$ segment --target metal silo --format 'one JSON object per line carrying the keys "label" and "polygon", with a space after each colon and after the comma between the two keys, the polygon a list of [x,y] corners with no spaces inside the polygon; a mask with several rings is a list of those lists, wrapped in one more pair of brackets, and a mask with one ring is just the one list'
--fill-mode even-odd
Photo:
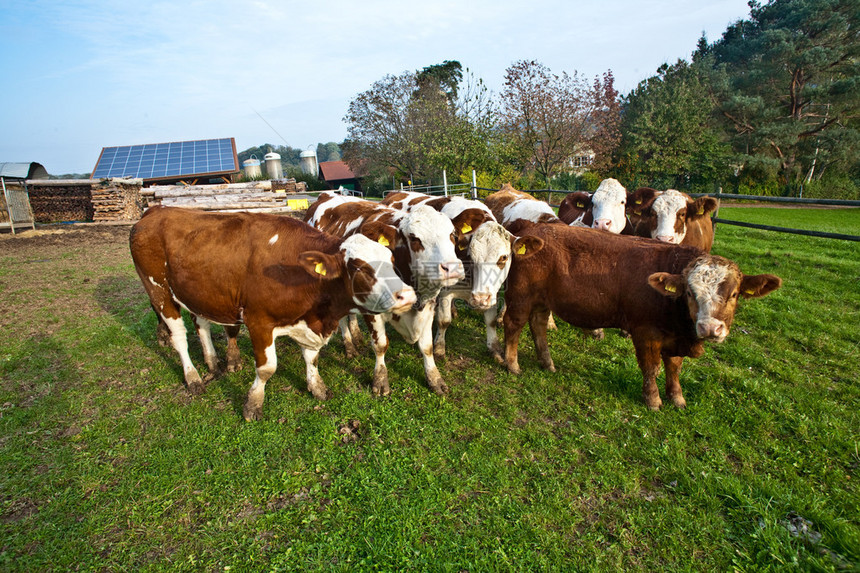
{"label": "metal silo", "polygon": [[312,150],[307,150],[300,153],[300,163],[302,172],[306,174],[310,174],[315,177],[317,177],[319,172],[316,151]]}

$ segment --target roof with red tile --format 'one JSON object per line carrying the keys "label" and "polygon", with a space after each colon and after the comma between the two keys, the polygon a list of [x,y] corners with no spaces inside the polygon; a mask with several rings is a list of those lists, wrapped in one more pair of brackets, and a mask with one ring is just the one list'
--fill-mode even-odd
{"label": "roof with red tile", "polygon": [[356,177],[345,162],[340,161],[319,162],[319,170],[323,180],[328,181],[334,181],[352,179],[356,179]]}

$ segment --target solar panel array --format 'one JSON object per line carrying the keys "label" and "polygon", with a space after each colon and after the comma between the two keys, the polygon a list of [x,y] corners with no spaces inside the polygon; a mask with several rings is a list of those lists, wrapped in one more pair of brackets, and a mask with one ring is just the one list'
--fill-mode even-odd
{"label": "solar panel array", "polygon": [[101,155],[90,177],[94,179],[113,177],[132,177],[146,179],[180,178],[187,176],[200,176],[209,174],[238,172],[239,168],[233,138],[188,141],[103,148]]}

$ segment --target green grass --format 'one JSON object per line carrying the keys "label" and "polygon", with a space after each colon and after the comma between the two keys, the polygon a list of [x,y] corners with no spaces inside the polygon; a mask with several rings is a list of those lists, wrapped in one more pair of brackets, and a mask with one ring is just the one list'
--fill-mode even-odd
{"label": "green grass", "polygon": [[[58,247],[21,258],[0,251],[0,531],[0,568],[7,570],[354,570],[502,571],[617,570],[669,571],[856,570],[860,561],[860,286],[860,244],[718,225],[714,252],[737,260],[746,273],[774,272],[785,280],[783,288],[762,300],[744,301],[728,341],[685,363],[681,378],[689,408],[649,412],[641,401],[641,378],[629,341],[611,332],[600,342],[563,323],[549,337],[557,374],[540,370],[528,334],[520,341],[521,376],[510,376],[485,353],[482,318],[464,307],[449,331],[449,355],[439,366],[452,392],[442,399],[427,389],[418,352],[393,334],[388,359],[393,395],[375,399],[369,390],[373,361],[369,353],[346,361],[338,335],[320,357],[320,370],[335,397],[319,403],[306,392],[300,350],[288,339],[278,340],[279,369],[268,384],[263,422],[244,423],[240,411],[254,374],[249,341],[240,337],[245,369],[212,382],[203,396],[191,397],[183,390],[177,353],[156,345],[154,319],[123,243],[93,251]],[[760,217],[766,224],[860,234],[859,211],[722,208],[721,218]],[[199,343],[191,336],[192,358],[203,364]],[[340,428],[358,421],[351,439]]]}

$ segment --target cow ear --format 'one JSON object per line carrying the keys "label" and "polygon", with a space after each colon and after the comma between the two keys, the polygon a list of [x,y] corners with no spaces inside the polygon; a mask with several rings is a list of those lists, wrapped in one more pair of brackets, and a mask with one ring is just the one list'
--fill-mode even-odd
{"label": "cow ear", "polygon": [[360,232],[373,241],[377,242],[393,251],[396,247],[398,231],[395,227],[376,221],[371,221],[362,225]]}
{"label": "cow ear", "polygon": [[652,188],[642,187],[633,192],[628,195],[627,208],[628,213],[640,215],[649,208],[660,192]]}
{"label": "cow ear", "polygon": [[334,279],[341,276],[343,265],[342,258],[317,251],[307,251],[299,254],[298,259],[299,263],[310,276],[322,279]]}
{"label": "cow ear", "polygon": [[544,247],[544,240],[538,237],[530,236],[517,237],[512,235],[511,237],[512,243],[512,254],[516,257],[521,259],[529,257],[538,252]]}
{"label": "cow ear", "polygon": [[455,229],[456,241],[458,250],[465,250],[471,241],[472,236],[476,228],[483,222],[481,218],[474,213],[466,211],[455,217],[452,221]]}
{"label": "cow ear", "polygon": [[690,219],[702,217],[706,216],[716,210],[718,206],[718,202],[715,198],[708,196],[704,196],[697,199],[691,204],[689,204],[687,211],[687,218]]}
{"label": "cow ear", "polygon": [[782,279],[774,275],[765,274],[750,276],[745,275],[742,280],[740,287],[740,294],[745,298],[756,298],[765,296],[780,288],[782,283]]}
{"label": "cow ear", "polygon": [[575,208],[581,210],[585,210],[592,206],[592,195],[589,193],[581,191],[577,191],[570,194],[570,202],[571,206],[575,206]]}
{"label": "cow ear", "polygon": [[652,273],[648,278],[648,282],[651,287],[659,293],[670,298],[675,298],[679,297],[683,294],[685,287],[685,282],[682,275],[663,272]]}

